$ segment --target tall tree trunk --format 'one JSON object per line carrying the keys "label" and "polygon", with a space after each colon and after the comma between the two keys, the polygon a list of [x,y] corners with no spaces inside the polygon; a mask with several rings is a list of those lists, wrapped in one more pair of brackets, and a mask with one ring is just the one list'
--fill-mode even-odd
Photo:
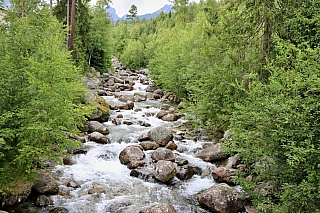
{"label": "tall tree trunk", "polygon": [[67,0],[67,6],[66,4],[67,10],[67,15],[66,17],[67,21],[66,19],[67,25],[67,31],[66,35],[67,33],[66,44],[66,48],[69,49],[69,43],[70,27],[70,22],[69,24],[70,16],[70,4],[69,0]]}
{"label": "tall tree trunk", "polygon": [[76,0],[72,0],[71,16],[71,29],[70,34],[69,45],[69,49],[70,51],[73,50],[73,42],[75,31],[74,33],[75,27],[75,14],[76,4]]}
{"label": "tall tree trunk", "polygon": [[52,0],[50,0],[50,13],[52,16],[52,7],[53,5]]}
{"label": "tall tree trunk", "polygon": [[[268,58],[270,57],[271,45],[272,45],[271,42],[272,34],[274,29],[272,29],[273,25],[272,22],[273,20],[271,16],[271,12],[270,12],[274,7],[274,2],[271,0],[267,0],[265,4],[267,12],[266,10],[264,13],[263,33],[262,40],[262,58],[261,63],[263,67],[264,67],[267,63]],[[268,79],[269,75],[269,72],[265,71],[264,68],[261,69],[260,76],[259,76],[261,80],[264,80]]]}

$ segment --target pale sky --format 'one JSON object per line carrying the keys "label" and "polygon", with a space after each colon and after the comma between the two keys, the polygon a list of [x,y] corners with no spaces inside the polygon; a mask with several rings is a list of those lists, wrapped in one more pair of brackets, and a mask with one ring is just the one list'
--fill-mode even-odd
{"label": "pale sky", "polygon": [[[167,0],[112,0],[113,3],[110,6],[116,9],[116,12],[119,17],[121,17],[126,14],[127,14],[132,4],[137,5],[138,15],[143,15],[148,13],[152,13],[158,10],[164,6],[165,4],[169,4],[171,3]],[[190,0],[190,2],[198,2],[201,0]],[[90,4],[95,4],[95,0],[91,0]]]}

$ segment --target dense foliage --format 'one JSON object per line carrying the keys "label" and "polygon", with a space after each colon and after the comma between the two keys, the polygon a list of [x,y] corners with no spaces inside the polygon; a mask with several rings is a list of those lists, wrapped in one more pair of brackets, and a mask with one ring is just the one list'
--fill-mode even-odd
{"label": "dense foliage", "polygon": [[[105,72],[107,68],[111,66],[110,29],[111,25],[111,21],[107,18],[107,14],[104,7],[109,3],[106,1],[98,0],[95,6],[90,8],[89,3],[90,0],[78,0],[76,3],[75,26],[75,33],[72,56],[73,56],[73,60],[77,66],[83,67],[84,72],[88,71],[88,67],[94,67],[98,71]],[[61,0],[53,9],[53,13],[57,18],[61,22],[65,25],[67,25],[67,0]],[[71,8],[71,1],[69,1],[69,8]]]}
{"label": "dense foliage", "polygon": [[[90,15],[91,25],[79,26],[76,40],[86,43],[85,49],[78,49],[72,53],[84,54],[86,63],[80,63],[66,48],[66,31],[65,27],[56,17],[51,15],[49,7],[37,0],[19,1],[11,1],[12,7],[6,11],[5,21],[0,22],[0,76],[0,91],[1,95],[0,104],[0,199],[8,195],[17,193],[27,181],[34,181],[36,169],[43,167],[45,161],[60,161],[62,156],[67,155],[66,149],[78,147],[80,143],[74,140],[70,135],[79,135],[78,129],[92,112],[92,108],[86,104],[86,88],[80,75],[82,71],[87,69],[89,64],[103,72],[110,63],[109,27],[111,22],[106,17],[104,6],[107,1],[98,1],[96,6],[90,9],[85,4],[81,5]],[[82,17],[81,21],[87,17]]]}
{"label": "dense foliage", "polygon": [[246,171],[238,175],[237,181],[250,196],[254,204],[259,208],[259,212],[320,212],[319,193],[320,182],[319,161],[319,113],[320,49],[319,45],[320,37],[319,25],[320,21],[320,2],[307,0],[291,1],[282,0],[278,1],[268,0],[261,1],[243,0],[232,1],[226,0],[219,1],[209,0],[196,4],[181,0],[173,0],[175,13],[161,13],[157,18],[150,20],[125,21],[118,23],[113,30],[114,52],[126,65],[133,68],[148,67],[156,83],[163,88],[190,102],[189,114],[194,115],[195,122],[209,129],[222,130],[232,129],[234,139],[224,143],[226,149],[230,154],[238,153],[247,167]]}
{"label": "dense foliage", "polygon": [[79,79],[78,70],[71,62],[64,41],[64,32],[57,20],[50,16],[47,10],[43,9],[25,17],[18,18],[8,15],[10,19],[10,25],[1,24],[0,43],[0,70],[1,74],[0,89],[2,96],[0,104],[0,159],[1,163],[0,172],[0,193],[10,192],[17,180],[32,178],[33,173],[37,165],[41,165],[44,160],[57,160],[67,147],[76,147],[77,143],[67,138],[66,133],[77,134],[77,125],[81,125],[88,112],[81,103],[84,99],[85,89]]}

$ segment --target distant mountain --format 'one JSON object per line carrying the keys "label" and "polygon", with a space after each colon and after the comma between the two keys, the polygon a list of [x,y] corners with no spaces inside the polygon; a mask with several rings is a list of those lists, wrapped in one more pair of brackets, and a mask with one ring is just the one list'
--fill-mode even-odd
{"label": "distant mountain", "polygon": [[108,7],[106,10],[106,11],[109,15],[109,16],[114,23],[121,18],[117,15],[117,14],[115,9],[111,7]]}
{"label": "distant mountain", "polygon": [[2,6],[0,3],[0,7],[7,8],[9,8],[11,5],[9,0],[4,0]]}
{"label": "distant mountain", "polygon": [[168,12],[173,11],[172,7],[173,5],[166,4],[166,5],[161,8],[155,12],[154,13],[150,13],[143,15],[137,17],[140,19],[144,19],[144,18],[148,20],[152,18],[156,18],[160,13],[162,11],[166,13],[170,13]]}
{"label": "distant mountain", "polygon": [[[146,15],[141,15],[137,16],[140,20],[144,19],[144,18],[148,20],[154,18],[156,18],[160,13],[162,11],[166,13],[170,13],[168,12],[173,11],[172,7],[173,5],[166,4],[166,5],[161,8],[158,10],[152,13],[144,14]],[[115,22],[118,20],[126,20],[127,18],[127,14],[126,14],[120,18],[116,13],[116,10],[114,8],[110,7],[107,10],[107,11],[110,15],[111,19]]]}

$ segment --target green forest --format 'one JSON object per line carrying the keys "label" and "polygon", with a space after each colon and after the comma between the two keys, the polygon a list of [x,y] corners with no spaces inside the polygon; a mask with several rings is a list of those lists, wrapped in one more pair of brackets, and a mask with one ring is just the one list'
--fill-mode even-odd
{"label": "green forest", "polygon": [[96,6],[89,6],[89,2],[85,0],[78,0],[76,6],[73,49],[66,44],[66,35],[69,35],[70,27],[66,25],[66,1],[61,1],[55,6],[44,4],[39,0],[11,0],[11,9],[1,10],[6,13],[4,20],[0,21],[0,91],[1,95],[0,104],[0,197],[16,193],[27,184],[34,181],[36,169],[43,167],[45,161],[61,161],[67,149],[79,147],[81,144],[68,135],[76,136],[80,133],[79,129],[94,110],[87,102],[87,89],[83,83],[83,75],[91,65],[101,72],[111,65],[110,28],[111,24],[104,9],[107,2],[98,0]]}
{"label": "green forest", "polygon": [[197,126],[204,127],[210,130],[231,132],[232,140],[223,142],[224,148],[231,154],[238,153],[242,158],[243,163],[247,165],[247,169],[238,175],[236,182],[240,184],[260,212],[320,212],[320,127],[320,12],[320,2],[312,0],[289,1],[285,0],[210,0],[202,1],[198,4],[184,0],[172,0],[174,12],[162,13],[152,20],[141,20],[137,19],[118,22],[112,30],[113,46],[114,54],[127,66],[132,68],[149,67],[151,76],[160,87],[175,94],[183,101],[189,103],[187,113]]}
{"label": "green forest", "polygon": [[23,183],[34,180],[36,169],[42,166],[45,160],[59,160],[67,148],[78,147],[79,143],[69,138],[68,134],[79,134],[78,128],[92,111],[86,100],[86,91],[82,77],[91,66],[103,73],[111,64],[111,56],[115,55],[123,64],[133,69],[149,68],[151,77],[158,86],[177,95],[188,107],[185,112],[196,127],[222,132],[229,131],[231,139],[223,142],[224,149],[230,154],[239,154],[247,169],[237,175],[236,183],[240,184],[248,199],[262,212],[320,212],[320,46],[320,0],[314,0],[203,0],[197,3],[186,0],[172,0],[174,12],[162,13],[152,20],[140,20],[134,16],[140,8],[136,8],[129,19],[112,24],[104,10],[109,1],[99,0],[95,6],[89,6],[90,0],[77,0],[75,13],[74,36],[72,49],[67,42],[70,29],[67,21],[66,0],[60,0],[57,5],[44,4],[39,0],[12,0],[10,10],[6,10],[6,21],[0,22],[0,189],[0,195],[4,196],[15,192]]}

